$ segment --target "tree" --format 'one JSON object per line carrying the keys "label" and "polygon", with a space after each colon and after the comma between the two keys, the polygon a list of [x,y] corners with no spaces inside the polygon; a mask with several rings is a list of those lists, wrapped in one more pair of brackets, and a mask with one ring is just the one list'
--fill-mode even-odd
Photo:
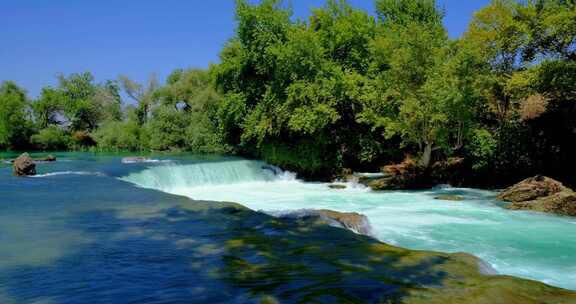
{"label": "tree", "polygon": [[46,128],[50,125],[55,124],[59,124],[59,116],[62,116],[63,103],[64,97],[61,91],[48,87],[42,89],[40,96],[32,105],[33,110],[36,123],[38,127],[42,129]]}
{"label": "tree", "polygon": [[540,59],[541,57],[565,60],[576,61],[576,2],[572,1],[558,0],[534,0],[528,2],[524,5],[518,4],[518,21],[523,24],[527,35],[527,42],[523,49],[523,60],[529,62]]}
{"label": "tree", "polygon": [[382,22],[380,30],[381,34],[375,38],[372,48],[373,58],[379,58],[374,61],[372,69],[374,79],[371,84],[372,92],[365,101],[363,112],[359,114],[359,120],[371,124],[375,129],[382,130],[388,139],[398,135],[406,146],[415,145],[421,154],[420,163],[424,168],[430,164],[432,151],[446,143],[446,133],[449,123],[449,117],[445,111],[447,100],[446,96],[441,96],[434,90],[436,79],[442,75],[439,71],[450,53],[445,51],[448,42],[446,32],[441,23],[443,13],[437,9],[434,1],[420,0],[407,2],[389,1],[381,1],[377,2],[378,14]]}
{"label": "tree", "polygon": [[152,74],[149,78],[146,85],[139,84],[125,76],[120,76],[119,80],[122,87],[128,96],[134,100],[137,104],[137,110],[138,122],[141,126],[145,124],[151,114],[152,108],[155,102],[155,93],[159,86],[156,75]]}
{"label": "tree", "polygon": [[19,148],[24,146],[27,144],[31,128],[29,118],[29,104],[24,90],[17,86],[14,82],[6,81],[0,85],[0,149],[13,148]]}
{"label": "tree", "polygon": [[120,94],[120,86],[116,81],[108,80],[103,83],[97,86],[95,94],[93,98],[95,104],[100,108],[101,113],[100,121],[120,121],[122,118],[122,100]]}
{"label": "tree", "polygon": [[70,130],[75,131],[92,131],[97,127],[102,118],[102,107],[96,103],[94,98],[98,89],[94,81],[94,77],[89,72],[77,74],[77,73],[72,74],[67,77],[63,75],[58,75],[59,85],[58,89],[63,99],[63,111],[69,125]]}
{"label": "tree", "polygon": [[463,37],[464,41],[479,52],[485,61],[491,65],[491,71],[490,88],[487,92],[492,109],[501,124],[512,115],[513,105],[512,98],[505,88],[507,83],[515,71],[519,69],[522,60],[521,56],[523,47],[527,43],[526,26],[518,21],[518,4],[512,0],[493,0],[489,5],[476,12],[468,30]]}
{"label": "tree", "polygon": [[415,23],[425,25],[437,26],[441,23],[444,16],[444,12],[438,8],[435,0],[376,0],[376,8],[379,19],[386,25],[393,25],[408,26]]}

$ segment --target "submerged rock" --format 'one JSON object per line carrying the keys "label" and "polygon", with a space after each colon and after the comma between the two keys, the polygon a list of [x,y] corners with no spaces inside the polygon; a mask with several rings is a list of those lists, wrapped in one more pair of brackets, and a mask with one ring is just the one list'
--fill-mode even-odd
{"label": "submerged rock", "polygon": [[317,211],[321,218],[331,221],[335,221],[343,227],[359,234],[368,235],[372,235],[372,228],[367,217],[364,215],[358,213],[346,212],[340,212],[329,210],[323,209],[325,210],[317,210]]}
{"label": "submerged rock", "polygon": [[278,214],[275,214],[282,218],[293,218],[310,220],[316,223],[338,227],[347,229],[359,234],[370,236],[372,235],[372,229],[368,219],[366,216],[358,213],[346,212],[339,212],[325,209],[321,210],[305,209]]}
{"label": "submerged rock", "polygon": [[440,196],[436,196],[434,199],[438,200],[451,201],[463,201],[464,199],[464,197],[459,195],[438,195]]}
{"label": "submerged rock", "polygon": [[505,207],[511,210],[528,210],[565,215],[576,216],[576,193],[572,190],[566,187],[561,183],[553,179],[542,176],[538,176],[526,179],[502,192],[497,198],[500,200],[511,203]]}
{"label": "submerged rock", "polygon": [[49,155],[43,158],[39,159],[36,160],[47,162],[53,162],[57,160],[57,158],[56,157],[52,155]]}
{"label": "submerged rock", "polygon": [[339,190],[346,189],[347,187],[346,185],[342,184],[331,184],[327,186],[331,189],[335,189]]}
{"label": "submerged rock", "polygon": [[57,160],[55,156],[51,155],[47,155],[49,156],[38,158],[34,158],[33,160],[38,163],[44,163],[55,162]]}
{"label": "submerged rock", "polygon": [[30,157],[28,153],[23,153],[17,158],[13,161],[13,172],[15,176],[31,176],[36,175],[36,166],[33,159]]}
{"label": "submerged rock", "polygon": [[122,159],[122,163],[139,163],[148,162],[149,160],[149,158],[143,157],[125,157]]}

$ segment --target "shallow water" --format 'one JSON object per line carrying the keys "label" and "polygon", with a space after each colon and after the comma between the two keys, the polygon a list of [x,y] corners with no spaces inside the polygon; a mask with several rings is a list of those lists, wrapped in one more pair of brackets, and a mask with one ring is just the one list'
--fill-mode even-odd
{"label": "shallow water", "polygon": [[[529,212],[505,210],[495,199],[496,192],[471,189],[438,188],[427,191],[396,191],[376,193],[357,185],[351,185],[345,190],[334,190],[322,183],[306,183],[296,180],[293,175],[286,173],[276,176],[262,162],[243,160],[230,160],[217,162],[182,165],[175,164],[155,167],[139,172],[128,174],[123,179],[143,187],[186,196],[195,199],[239,202],[253,209],[273,213],[278,211],[312,208],[323,208],[341,211],[354,211],[367,215],[372,224],[376,237],[385,242],[412,249],[420,249],[450,252],[468,252],[482,258],[500,273],[538,280],[556,286],[576,290],[576,219]],[[465,196],[464,202],[439,201],[433,198],[441,194],[455,194]]]}

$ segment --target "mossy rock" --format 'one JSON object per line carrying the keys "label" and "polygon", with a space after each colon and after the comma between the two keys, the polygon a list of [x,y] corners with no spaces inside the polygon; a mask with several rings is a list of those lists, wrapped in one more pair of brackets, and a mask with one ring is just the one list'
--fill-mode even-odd
{"label": "mossy rock", "polygon": [[[218,258],[223,264],[211,273],[215,280],[222,280],[235,286],[244,286],[256,301],[287,303],[460,303],[498,304],[576,303],[576,292],[550,286],[539,282],[507,276],[490,275],[482,271],[482,260],[468,254],[410,250],[386,244],[367,236],[355,234],[348,230],[332,227],[314,217],[298,217],[276,218],[231,204],[210,203],[210,208],[186,208],[190,210],[200,210],[196,219],[193,212],[187,216],[202,222],[202,236],[210,226],[218,231],[216,238],[212,237],[205,239],[212,245],[209,258]],[[205,264],[206,257],[197,261]],[[203,250],[197,254],[207,255]]]}

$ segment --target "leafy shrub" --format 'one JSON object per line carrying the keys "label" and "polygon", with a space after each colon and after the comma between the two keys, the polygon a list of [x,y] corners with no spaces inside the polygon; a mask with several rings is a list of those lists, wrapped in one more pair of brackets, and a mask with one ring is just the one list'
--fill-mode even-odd
{"label": "leafy shrub", "polygon": [[129,121],[128,122],[112,121],[108,121],[101,126],[97,131],[93,133],[93,137],[95,140],[99,149],[110,151],[136,151],[144,149],[147,146],[142,139],[143,137],[143,131],[141,127],[139,127],[137,123]]}
{"label": "leafy shrub", "polygon": [[184,146],[185,131],[188,124],[188,120],[186,116],[177,109],[172,107],[164,106],[158,108],[154,111],[154,115],[146,125],[145,127],[147,134],[150,138],[149,145],[152,150],[165,151],[178,149]]}
{"label": "leafy shrub", "polygon": [[475,170],[479,170],[487,168],[493,160],[496,151],[497,145],[497,141],[489,131],[484,129],[478,129],[473,132],[472,139],[469,148],[473,161],[472,168]]}
{"label": "leafy shrub", "polygon": [[48,127],[39,131],[39,133],[32,136],[30,141],[39,148],[45,150],[65,150],[69,148],[71,144],[71,139],[69,135],[64,130],[57,126],[52,125]]}

